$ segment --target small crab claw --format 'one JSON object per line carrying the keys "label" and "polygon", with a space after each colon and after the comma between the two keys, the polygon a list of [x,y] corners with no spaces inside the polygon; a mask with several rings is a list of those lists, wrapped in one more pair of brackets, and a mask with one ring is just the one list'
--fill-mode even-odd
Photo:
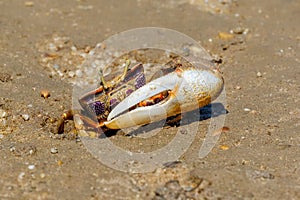
{"label": "small crab claw", "polygon": [[[173,72],[152,81],[135,91],[116,106],[110,113],[105,124],[109,129],[117,129],[130,127],[138,125],[142,125],[157,121],[185,112],[207,105],[216,98],[222,91],[224,82],[220,73],[205,67],[199,69],[199,68],[190,67],[186,69],[178,68]],[[168,95],[158,102],[150,105],[142,106],[137,106],[139,103],[163,92],[167,93]]]}

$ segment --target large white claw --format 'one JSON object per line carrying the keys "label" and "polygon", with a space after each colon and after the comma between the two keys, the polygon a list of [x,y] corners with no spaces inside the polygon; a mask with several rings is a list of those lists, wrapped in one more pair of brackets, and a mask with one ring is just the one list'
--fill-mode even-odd
{"label": "large white claw", "polygon": [[[121,102],[112,110],[107,119],[108,121],[104,124],[111,129],[117,129],[141,125],[160,120],[170,116],[173,116],[182,112],[186,112],[209,104],[213,100],[220,94],[223,88],[223,79],[219,72],[211,70],[207,68],[189,68],[180,71],[176,71],[154,80],[145,85],[134,92],[128,97]],[[140,102],[164,91],[169,91],[169,95],[166,100],[154,105],[142,107],[138,107],[130,111],[128,110]]]}

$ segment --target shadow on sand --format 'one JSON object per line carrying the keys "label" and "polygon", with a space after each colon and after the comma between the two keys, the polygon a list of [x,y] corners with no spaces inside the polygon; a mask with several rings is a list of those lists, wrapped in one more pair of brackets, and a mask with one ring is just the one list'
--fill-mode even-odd
{"label": "shadow on sand", "polygon": [[[225,106],[221,103],[213,103],[199,109],[196,109],[176,116],[170,117],[167,118],[144,126],[142,126],[128,133],[126,133],[126,136],[136,136],[142,134],[146,132],[149,132],[159,127],[175,127],[187,125],[191,124],[191,123],[203,121],[208,119],[222,115],[226,114],[229,112],[223,107]],[[99,138],[103,138],[108,137],[115,135],[116,135],[119,130],[106,130],[103,135],[102,133]]]}

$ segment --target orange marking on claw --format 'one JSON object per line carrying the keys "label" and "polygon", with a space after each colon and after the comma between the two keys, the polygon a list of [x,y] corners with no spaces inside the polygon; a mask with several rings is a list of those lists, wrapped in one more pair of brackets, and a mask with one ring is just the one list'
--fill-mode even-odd
{"label": "orange marking on claw", "polygon": [[179,88],[179,85],[175,85],[174,89],[170,91],[168,91],[169,95],[172,95],[170,96],[175,97],[177,92]]}
{"label": "orange marking on claw", "polygon": [[166,97],[164,93],[162,93],[164,92],[160,93],[151,97],[148,99],[143,101],[138,104],[139,107],[144,107],[146,106],[156,104],[154,103],[158,100],[162,100]]}
{"label": "orange marking on claw", "polygon": [[181,77],[183,72],[183,71],[179,66],[177,69],[176,67],[175,73],[176,71],[177,75]]}

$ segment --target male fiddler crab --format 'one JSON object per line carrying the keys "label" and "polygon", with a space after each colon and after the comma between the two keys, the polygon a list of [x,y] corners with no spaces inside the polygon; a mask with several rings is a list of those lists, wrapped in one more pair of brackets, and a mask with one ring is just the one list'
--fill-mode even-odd
{"label": "male fiddler crab", "polygon": [[[167,68],[162,70],[158,78],[154,77],[147,84],[142,63],[138,64],[130,69],[130,61],[127,59],[123,74],[107,82],[101,74],[101,83],[100,87],[82,96],[79,100],[82,109],[79,114],[74,115],[79,119],[82,126],[79,128],[90,129],[119,129],[142,125],[161,120],[167,117],[175,116],[182,113],[206,106],[212,101],[218,97],[222,90],[224,82],[221,73],[216,69],[205,67],[196,67],[181,57],[176,57],[166,64]],[[58,132],[62,133],[64,121],[73,118],[73,112],[70,111],[63,114],[61,124],[60,122]],[[75,127],[79,126],[75,119]]]}

